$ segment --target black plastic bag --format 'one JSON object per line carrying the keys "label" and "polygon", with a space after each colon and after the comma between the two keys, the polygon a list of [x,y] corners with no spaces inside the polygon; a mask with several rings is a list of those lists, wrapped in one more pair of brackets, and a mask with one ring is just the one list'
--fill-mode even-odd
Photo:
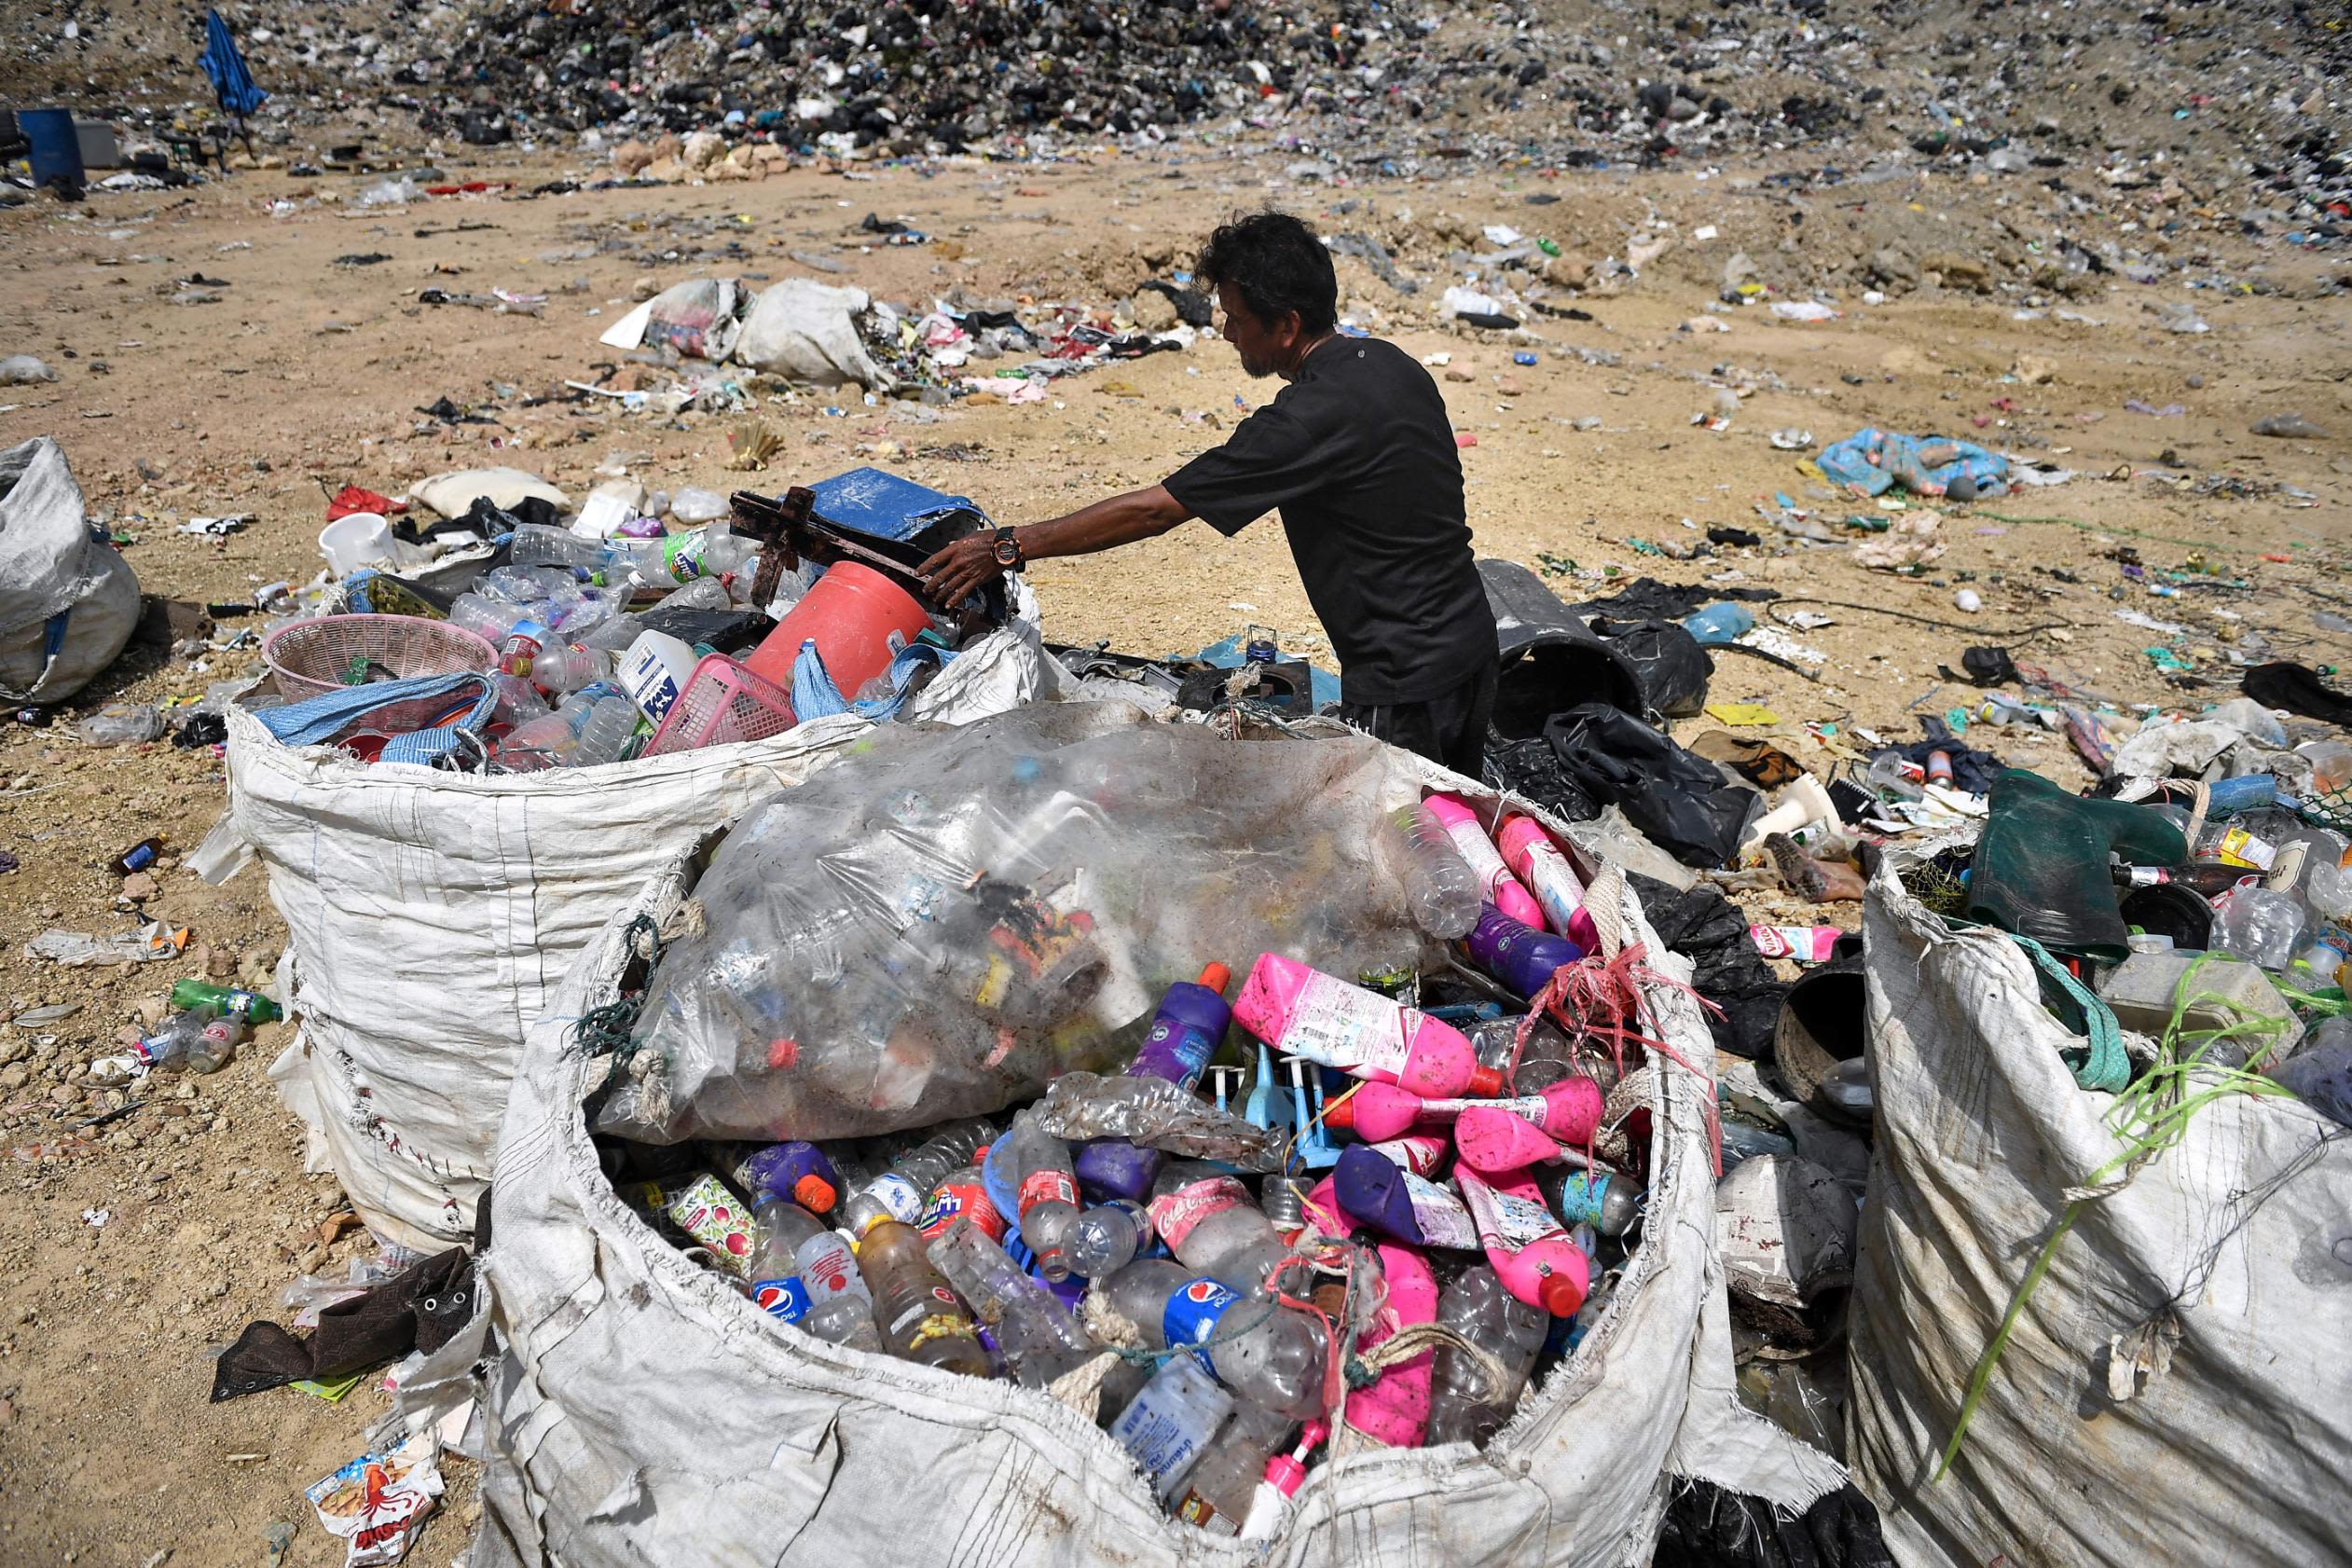
{"label": "black plastic bag", "polygon": [[1781,598],[1777,590],[1767,588],[1725,587],[1707,585],[1671,585],[1646,576],[1623,585],[1609,597],[1582,601],[1572,608],[1581,615],[1604,614],[1626,618],[1649,617],[1678,621],[1706,605],[1728,600],[1760,602]]}
{"label": "black plastic bag", "polygon": [[1543,732],[1567,773],[1594,801],[1618,805],[1630,820],[1653,841],[1685,864],[1712,867],[1726,864],[1734,854],[1746,823],[1763,802],[1760,793],[1727,779],[1721,770],[1621,709],[1597,703],[1583,703],[1553,716]]}
{"label": "black plastic bag", "polygon": [[1692,961],[1694,988],[1723,1011],[1704,1013],[1718,1046],[1767,1065],[1774,1061],[1775,1031],[1788,985],[1779,980],[1754,946],[1745,915],[1718,890],[1703,882],[1680,892],[1663,883],[1633,873],[1629,878],[1661,943]]}
{"label": "black plastic bag", "polygon": [[1650,708],[1670,718],[1693,716],[1703,710],[1708,685],[1714,669],[1712,657],[1684,626],[1660,619],[1616,620],[1596,617],[1590,625],[1603,639],[1632,664],[1640,679],[1644,699]]}
{"label": "black plastic bag", "polygon": [[1492,738],[1486,753],[1486,780],[1549,810],[1566,821],[1586,821],[1600,817],[1602,808],[1563,766],[1547,740],[1541,738],[1506,740]]}
{"label": "black plastic bag", "polygon": [[1766,1500],[1730,1492],[1701,1480],[1678,1486],[1665,1515],[1650,1568],[1894,1568],[1895,1561],[1885,1545],[1877,1511],[1851,1483],[1820,1499],[1802,1515],[1785,1518]]}

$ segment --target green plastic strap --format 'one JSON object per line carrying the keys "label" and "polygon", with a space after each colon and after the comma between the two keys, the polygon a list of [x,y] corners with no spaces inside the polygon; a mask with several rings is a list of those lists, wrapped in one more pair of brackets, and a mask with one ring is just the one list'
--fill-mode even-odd
{"label": "green plastic strap", "polygon": [[2111,1093],[2123,1091],[2129,1080],[2129,1061],[2122,1044],[2120,1028],[2111,1009],[2078,980],[2038,941],[2013,933],[2013,939],[2024,949],[2045,978],[2058,986],[2080,1011],[2088,1038],[2087,1049],[2068,1049],[2060,1052],[2080,1087]]}

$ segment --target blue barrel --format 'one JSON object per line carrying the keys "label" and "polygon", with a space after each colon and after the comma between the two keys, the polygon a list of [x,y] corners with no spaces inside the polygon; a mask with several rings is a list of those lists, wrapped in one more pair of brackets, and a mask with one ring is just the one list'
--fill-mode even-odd
{"label": "blue barrel", "polygon": [[85,183],[86,172],[71,112],[63,109],[20,110],[18,117],[20,128],[30,143],[30,158],[34,185],[44,186],[59,175],[68,176],[76,186]]}

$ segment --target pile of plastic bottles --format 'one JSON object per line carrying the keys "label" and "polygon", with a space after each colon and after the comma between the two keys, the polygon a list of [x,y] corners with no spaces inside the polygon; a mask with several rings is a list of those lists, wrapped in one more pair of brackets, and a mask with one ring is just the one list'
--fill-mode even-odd
{"label": "pile of plastic bottles", "polygon": [[[1646,1121],[1604,1129],[1603,1107],[1622,1064],[1529,1003],[1595,939],[1575,869],[1536,822],[1506,815],[1492,840],[1465,804],[1439,794],[1388,819],[1416,921],[1454,943],[1450,965],[1346,981],[1272,952],[1256,956],[1236,990],[1223,963],[1167,988],[1123,1075],[1069,1074],[1019,1112],[864,1140],[654,1145],[599,1139],[617,1188],[643,1216],[779,1320],[837,1344],[1061,1393],[1099,1379],[1093,1410],[1177,1518],[1223,1536],[1263,1537],[1277,1531],[1318,1447],[1339,1445],[1485,1444],[1547,1366],[1570,1352],[1602,1311],[1643,1216]],[[1220,1142],[1159,1135],[1221,1123],[1239,1135]]]}
{"label": "pile of plastic bottles", "polygon": [[719,529],[652,539],[589,540],[561,530],[526,526],[515,530],[508,564],[490,572],[451,605],[448,621],[499,648],[499,700],[489,724],[495,768],[515,772],[621,761],[658,726],[696,657],[690,644],[649,628],[629,608],[634,597],[669,587],[653,611],[726,611],[747,598],[757,543]]}
{"label": "pile of plastic bottles", "polygon": [[89,1075],[93,1082],[111,1084],[133,1081],[155,1072],[185,1070],[203,1076],[228,1066],[254,1024],[279,1021],[284,1015],[274,1000],[250,991],[191,979],[179,982],[172,991],[171,1005],[178,1011],[126,1052],[102,1057],[92,1063]]}

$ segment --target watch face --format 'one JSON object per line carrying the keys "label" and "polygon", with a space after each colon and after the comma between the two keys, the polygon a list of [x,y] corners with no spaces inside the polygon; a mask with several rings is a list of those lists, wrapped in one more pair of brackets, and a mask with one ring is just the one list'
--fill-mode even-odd
{"label": "watch face", "polygon": [[994,557],[997,563],[1008,568],[1018,565],[1020,556],[1019,547],[1011,539],[1000,539],[995,542],[993,548]]}

